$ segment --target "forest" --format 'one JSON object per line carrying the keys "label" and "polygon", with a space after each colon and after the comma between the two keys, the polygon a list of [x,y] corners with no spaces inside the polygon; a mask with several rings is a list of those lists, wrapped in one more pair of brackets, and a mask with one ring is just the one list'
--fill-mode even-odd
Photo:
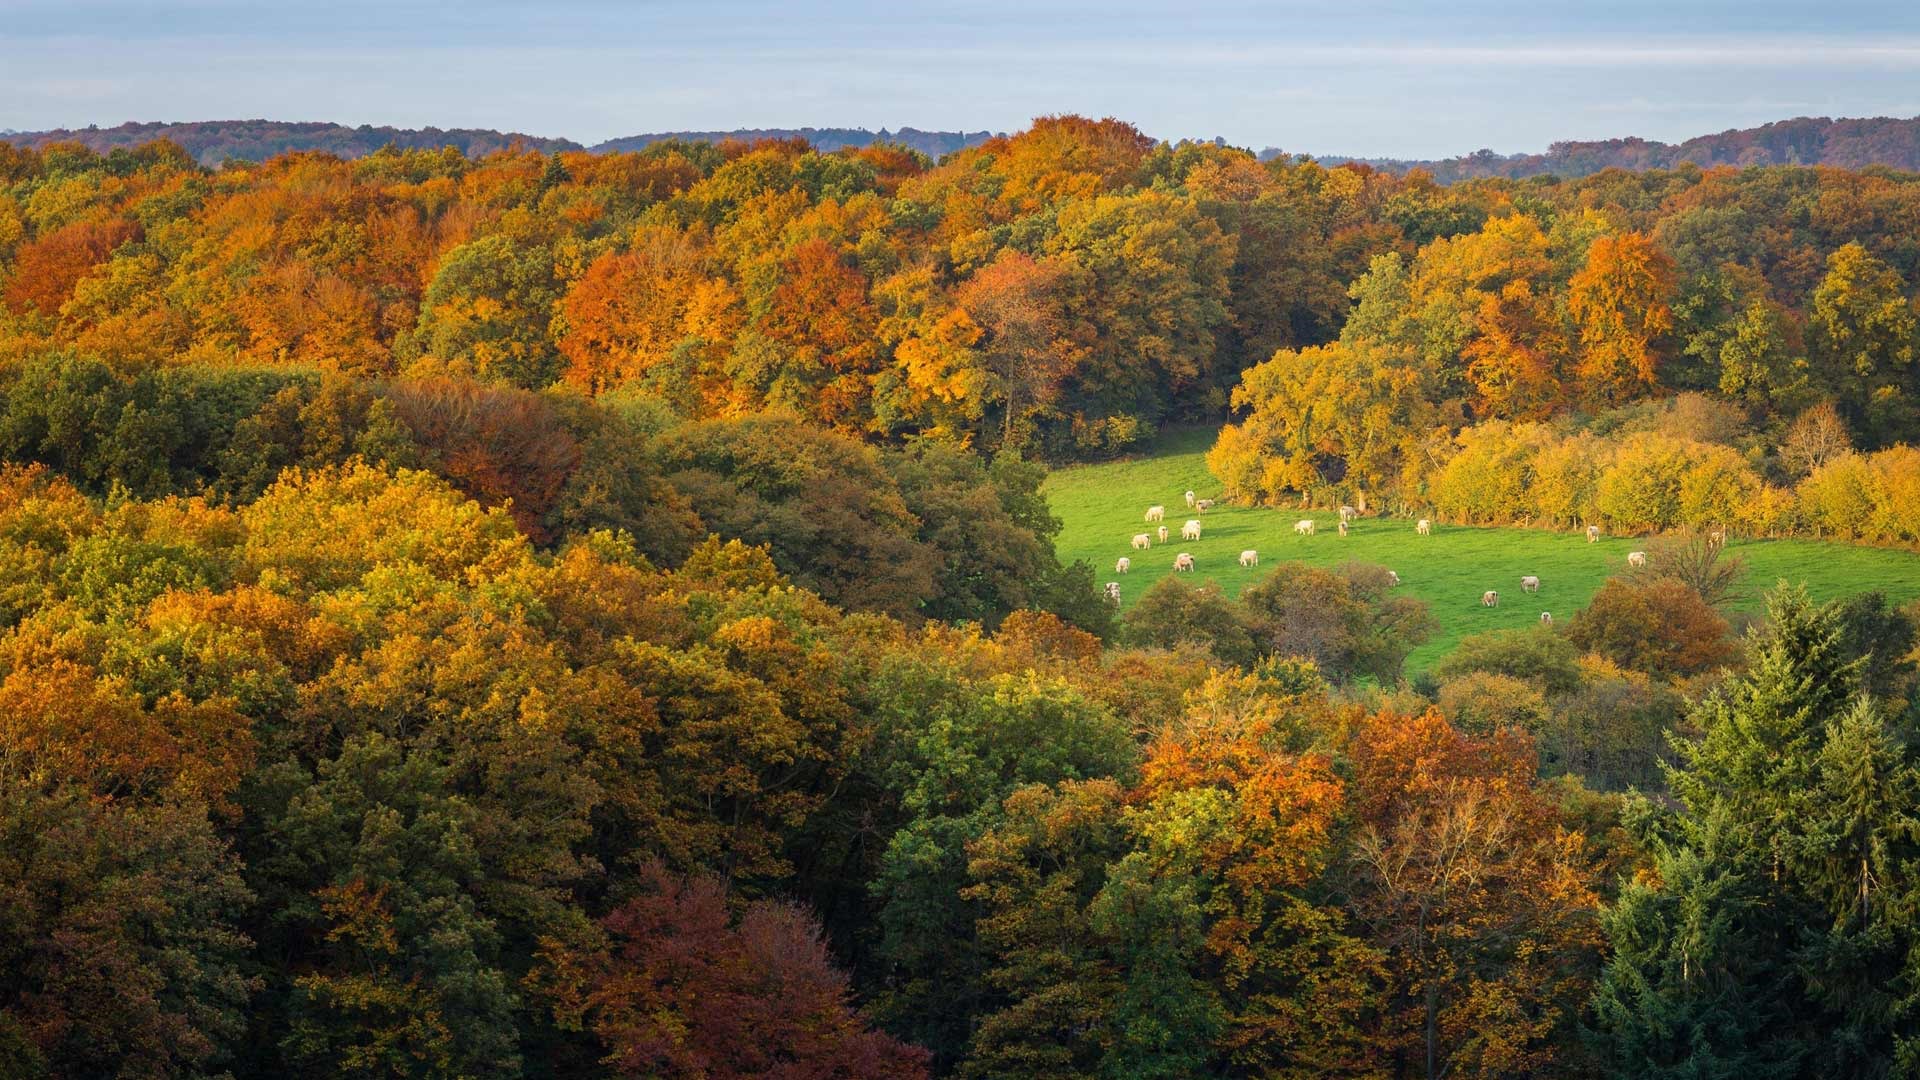
{"label": "forest", "polygon": [[[662,139],[634,151],[385,149],[349,160],[316,151],[209,167],[165,140],[116,150],[0,144],[0,1077],[1484,1077],[1920,1077],[1920,612],[1873,591],[1820,603],[1794,582],[1751,581],[1728,537],[1920,546],[1920,176],[1879,169],[1726,166],[1458,182],[1148,138],[1124,122],[1058,115],[934,160],[907,146]],[[1352,504],[1373,517],[1644,535],[1646,557],[1554,625],[1469,635],[1430,671],[1406,665],[1435,618],[1380,565],[1275,563],[1237,595],[1170,577],[1116,611],[1088,562],[1062,560],[1048,467],[1151,453],[1166,433],[1205,428],[1219,499],[1278,512]]]}

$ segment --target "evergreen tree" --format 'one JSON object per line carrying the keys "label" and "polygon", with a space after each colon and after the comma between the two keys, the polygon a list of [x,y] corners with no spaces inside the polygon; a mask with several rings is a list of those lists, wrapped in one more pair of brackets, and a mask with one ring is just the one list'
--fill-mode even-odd
{"label": "evergreen tree", "polygon": [[1692,718],[1702,735],[1675,743],[1682,761],[1668,776],[1680,806],[1662,819],[1642,815],[1655,872],[1627,885],[1606,919],[1613,952],[1594,999],[1598,1049],[1617,1075],[1640,1077],[1911,1077],[1920,1071],[1920,886],[1920,774],[1914,745],[1901,739],[1861,684],[1866,665],[1840,605],[1814,606],[1803,590],[1782,590],[1769,597],[1767,626],[1748,643],[1748,672],[1700,704]]}

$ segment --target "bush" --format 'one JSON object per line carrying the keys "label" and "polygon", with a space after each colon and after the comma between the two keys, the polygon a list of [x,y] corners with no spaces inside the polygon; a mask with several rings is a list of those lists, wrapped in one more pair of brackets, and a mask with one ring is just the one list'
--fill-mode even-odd
{"label": "bush", "polygon": [[1443,682],[1459,679],[1474,673],[1488,673],[1511,677],[1540,688],[1550,695],[1567,694],[1577,689],[1580,679],[1577,648],[1565,636],[1543,628],[1495,630],[1467,636],[1436,668],[1435,673]]}
{"label": "bush", "polygon": [[1341,682],[1368,675],[1383,683],[1398,683],[1407,653],[1430,637],[1437,626],[1424,602],[1392,593],[1386,570],[1364,564],[1349,564],[1338,572],[1287,562],[1244,591],[1241,600],[1258,646],[1263,655],[1301,657],[1315,661],[1330,678]]}
{"label": "bush", "polygon": [[1463,430],[1457,438],[1460,448],[1435,477],[1431,497],[1435,507],[1441,514],[1457,520],[1495,524],[1511,522],[1528,514],[1532,503],[1528,496],[1532,459],[1550,435],[1537,425],[1515,425],[1494,421]]}
{"label": "bush", "polygon": [[1506,730],[1519,730],[1534,735],[1548,723],[1551,713],[1546,697],[1537,687],[1513,676],[1483,671],[1474,671],[1442,683],[1438,703],[1442,712],[1461,730],[1471,734],[1483,736]]}
{"label": "bush", "polygon": [[1132,645],[1174,649],[1186,644],[1200,644],[1222,662],[1244,667],[1253,665],[1259,652],[1241,611],[1213,581],[1194,587],[1174,575],[1162,578],[1126,610],[1121,620],[1122,639]]}
{"label": "bush", "polygon": [[1681,520],[1681,487],[1690,465],[1686,443],[1660,436],[1644,435],[1633,437],[1616,451],[1612,462],[1601,474],[1596,492],[1595,509],[1619,531],[1640,532],[1670,528]]}
{"label": "bush", "polygon": [[1572,773],[1601,790],[1622,790],[1632,786],[1655,791],[1665,786],[1661,764],[1669,755],[1667,734],[1683,713],[1684,701],[1679,693],[1642,673],[1626,670],[1610,661],[1590,656],[1580,663],[1580,684],[1574,692],[1554,700],[1552,713],[1538,735],[1544,773]]}
{"label": "bush", "polygon": [[1574,616],[1567,635],[1579,647],[1632,670],[1666,676],[1694,674],[1731,663],[1738,655],[1729,636],[1728,622],[1690,587],[1674,579],[1660,579],[1641,584],[1614,577],[1604,584],[1587,608]]}

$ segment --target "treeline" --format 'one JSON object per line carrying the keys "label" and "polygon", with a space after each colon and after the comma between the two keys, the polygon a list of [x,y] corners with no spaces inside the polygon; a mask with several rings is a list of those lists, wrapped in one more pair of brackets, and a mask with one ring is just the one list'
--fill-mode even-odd
{"label": "treeline", "polygon": [[936,159],[995,137],[993,132],[925,131],[911,127],[874,131],[862,128],[747,129],[645,133],[611,139],[588,147],[571,140],[487,129],[400,128],[369,125],[350,126],[325,122],[289,122],[257,119],[185,122],[129,122],[106,128],[96,127],[6,133],[5,139],[17,146],[39,149],[58,144],[77,144],[101,155],[134,150],[147,143],[164,140],[178,145],[203,166],[218,167],[230,159],[257,162],[288,153],[323,153],[351,160],[387,149],[437,151],[450,147],[473,159],[508,151],[615,153],[639,150],[656,142],[751,142],[803,140],[823,152],[878,144],[900,146]]}
{"label": "treeline", "polygon": [[[1434,239],[1411,257],[1383,254],[1350,287],[1355,307],[1337,339],[1321,346],[1282,349],[1246,372],[1232,399],[1245,419],[1224,429],[1209,463],[1232,495],[1269,502],[1365,499],[1479,521],[1606,522],[1636,530],[1686,524],[1772,535],[1794,531],[1908,542],[1915,530],[1900,504],[1915,480],[1913,456],[1897,448],[1920,437],[1920,313],[1913,296],[1920,254],[1905,227],[1920,187],[1912,178],[1809,170],[1749,170],[1744,172],[1607,174],[1579,184],[1533,186],[1475,231]],[[1862,506],[1842,510],[1831,495],[1843,483],[1859,489]],[[1818,481],[1797,494],[1786,490],[1822,468]]]}
{"label": "treeline", "polygon": [[861,128],[817,128],[737,129],[722,131],[685,131],[650,133],[615,138],[593,145],[591,149],[598,153],[636,151],[654,143],[666,141],[743,142],[802,140],[821,152],[831,152],[847,148],[858,149],[876,144],[901,146],[937,161],[951,153],[986,142],[995,136],[994,132],[928,131],[907,126],[894,130],[883,128],[877,131]]}
{"label": "treeline", "polygon": [[1343,288],[1375,255],[1480,224],[1490,199],[1360,170],[1269,163],[1215,145],[1158,145],[1121,123],[1058,118],[961,152],[938,166],[898,146],[820,153],[797,141],[749,144],[657,143],[633,154],[501,154],[475,161],[453,151],[380,152],[351,162],[307,153],[210,174],[166,142],[103,156],[70,145],[0,151],[0,362],[64,346],[126,362],[288,364],[374,377],[456,375],[535,390],[561,381],[594,393],[618,387],[657,395],[693,419],[781,408],[823,426],[895,441],[928,434],[1055,457],[1101,453],[1137,444],[1170,418],[1216,416],[1242,359],[1334,336],[1349,305]]}
{"label": "treeline", "polygon": [[570,140],[486,129],[401,128],[369,125],[350,126],[327,122],[298,122],[257,120],[174,122],[129,122],[106,128],[94,127],[10,133],[5,139],[17,146],[39,149],[54,145],[80,145],[104,157],[162,140],[176,144],[203,166],[218,167],[227,160],[260,161],[286,153],[324,153],[351,160],[391,147],[403,150],[439,151],[451,147],[473,158],[515,149],[549,153],[583,148]]}
{"label": "treeline", "polygon": [[[1821,608],[1781,592],[1734,674],[1723,620],[1676,620],[1669,580],[1621,584],[1564,638],[1548,630],[1471,641],[1442,674],[1440,710],[1413,693],[1332,688],[1284,617],[1335,583],[1283,566],[1237,611],[1190,624],[1251,634],[1250,667],[1224,666],[1195,635],[1166,648],[1116,648],[1043,613],[1010,614],[996,630],[843,612],[785,579],[764,551],[710,538],[665,572],[619,533],[590,530],[542,552],[503,509],[483,509],[431,474],[354,462],[287,470],[255,500],[232,509],[201,497],[91,499],[40,465],[0,471],[0,1061],[9,1076],[993,1076],[1460,1076],[1909,1075],[1916,1062],[1920,776],[1911,731],[1913,622],[1872,603]],[[1345,681],[1379,656],[1335,636],[1329,676]],[[1651,781],[1661,799],[1600,793],[1573,775],[1586,767],[1615,785]],[[1337,576],[1356,603],[1380,596],[1356,567]],[[1672,765],[1647,756],[1674,714]]]}
{"label": "treeline", "polygon": [[1584,177],[1610,169],[1630,170],[1669,169],[1689,164],[1701,168],[1721,166],[1749,167],[1783,165],[1862,169],[1874,166],[1920,172],[1920,118],[1826,118],[1800,117],[1746,129],[1733,129],[1672,144],[1638,138],[1556,142],[1545,153],[1500,155],[1488,150],[1439,161],[1365,159],[1368,164],[1393,171],[1424,170],[1444,184],[1489,177],[1516,179],[1546,175],[1568,178]]}

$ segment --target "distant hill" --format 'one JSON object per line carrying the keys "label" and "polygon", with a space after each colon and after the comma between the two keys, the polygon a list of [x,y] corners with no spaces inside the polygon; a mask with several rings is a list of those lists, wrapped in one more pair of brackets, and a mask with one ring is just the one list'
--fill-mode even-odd
{"label": "distant hill", "polygon": [[[0,133],[0,140],[34,148],[57,142],[79,142],[101,154],[163,138],[174,140],[202,164],[212,166],[228,159],[261,160],[286,151],[323,151],[348,159],[370,154],[389,144],[408,149],[437,149],[451,145],[474,158],[517,145],[546,152],[584,149],[571,140],[484,129],[397,128],[386,126],[348,126],[324,122],[290,122],[257,120],[126,123],[113,127]],[[990,139],[993,133],[926,131],[905,127],[895,131],[854,128],[740,129],[731,131],[647,133],[609,140],[591,148],[595,152],[631,151],[667,139],[711,141],[801,137],[825,151],[883,141],[901,143],[935,158]]]}
{"label": "distant hill", "polygon": [[687,131],[640,134],[608,140],[591,147],[596,152],[612,152],[636,150],[652,143],[673,139],[714,142],[731,139],[749,141],[768,139],[803,138],[823,152],[848,147],[860,148],[877,142],[893,142],[917,150],[936,160],[949,153],[987,141],[995,134],[987,131],[973,132],[923,131],[908,126],[891,132],[884,128],[876,132],[862,128],[806,128],[789,129],[737,129],[729,131]]}
{"label": "distant hill", "polygon": [[4,139],[15,144],[38,147],[57,142],[79,142],[100,153],[164,138],[173,140],[204,165],[216,165],[230,157],[258,161],[289,150],[318,150],[349,159],[370,154],[390,143],[406,149],[436,149],[452,145],[470,156],[480,156],[518,144],[545,152],[582,148],[572,141],[484,129],[412,129],[366,126],[352,127],[326,122],[289,122],[254,119],[229,121],[125,123],[111,128],[58,129],[46,131],[9,133]]}
{"label": "distant hill", "polygon": [[1323,162],[1359,161],[1398,173],[1416,167],[1429,171],[1442,183],[1482,177],[1518,178],[1550,174],[1574,179],[1610,168],[1637,170],[1671,167],[1687,161],[1703,167],[1719,165],[1825,165],[1855,169],[1876,164],[1906,171],[1920,171],[1920,117],[1840,119],[1802,117],[1745,129],[1733,129],[1672,144],[1636,138],[1556,142],[1545,153],[1500,155],[1488,150],[1440,161],[1320,157]]}
{"label": "distant hill", "polygon": [[[1383,159],[1317,155],[1326,164],[1356,161],[1399,173],[1421,167],[1444,183],[1483,177],[1519,178],[1549,174],[1574,178],[1613,168],[1636,170],[1677,166],[1815,164],[1854,168],[1876,165],[1920,172],[1920,118],[1800,118],[1698,137],[1675,145],[1638,138],[1555,142],[1545,153],[1502,155],[1487,150],[1444,160]],[[124,124],[113,127],[0,133],[0,140],[35,147],[62,141],[80,142],[101,153],[162,138],[173,139],[203,164],[216,165],[229,158],[259,160],[291,150],[320,150],[349,159],[371,153],[386,145],[430,149],[452,146],[475,158],[516,145],[547,152],[584,149],[571,140],[484,129],[403,128],[254,120]],[[594,152],[632,151],[668,139],[707,141],[804,138],[824,152],[886,141],[906,145],[935,159],[993,138],[995,132],[926,131],[910,127],[884,129],[804,127],[644,133],[607,140],[589,148]],[[1268,148],[1262,158],[1278,156],[1282,151]]]}

